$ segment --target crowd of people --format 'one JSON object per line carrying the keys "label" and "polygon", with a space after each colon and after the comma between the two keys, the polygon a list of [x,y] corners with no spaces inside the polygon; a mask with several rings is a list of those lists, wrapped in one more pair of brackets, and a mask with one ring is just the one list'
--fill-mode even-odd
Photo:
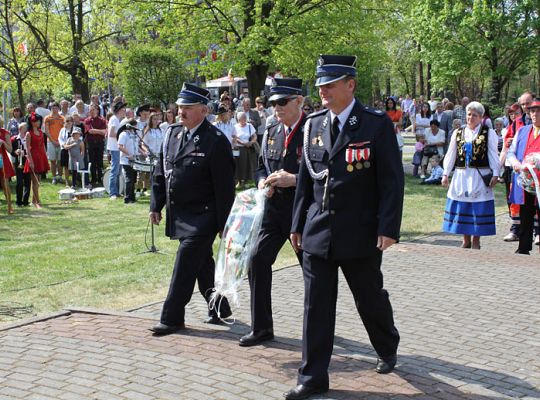
{"label": "crowd of people", "polygon": [[[416,140],[413,174],[423,178],[422,184],[440,184],[448,188],[443,231],[463,236],[462,248],[481,249],[480,236],[495,235],[495,208],[493,188],[501,180],[505,182],[513,226],[505,240],[520,242],[516,253],[529,255],[534,243],[534,216],[540,214],[537,197],[516,184],[517,173],[523,170],[527,155],[540,152],[540,102],[528,91],[506,109],[506,114],[492,121],[487,106],[464,97],[456,108],[447,100],[386,99],[383,110],[366,106],[356,99],[356,56],[321,55],[316,68],[316,83],[321,101],[320,105],[303,97],[301,79],[275,79],[269,94],[270,109],[265,108],[265,97],[255,98],[255,109],[247,97],[236,103],[225,92],[214,106],[208,90],[185,82],[175,104],[170,104],[165,111],[146,104],[131,109],[122,97],[114,98],[108,111],[95,95],[88,106],[75,96],[72,108],[67,101],[29,104],[25,118],[20,110],[13,110],[8,130],[0,129],[0,170],[9,212],[13,212],[7,180],[17,177],[17,206],[28,205],[31,190],[33,204],[40,209],[39,179],[50,170],[53,184],[78,185],[77,174],[83,168],[90,169],[90,185],[101,185],[105,179],[103,168],[104,153],[110,158],[108,188],[111,200],[120,197],[120,169],[125,182],[124,203],[135,203],[138,196],[150,193],[149,222],[159,224],[166,209],[165,234],[179,243],[171,281],[158,324],[150,328],[157,337],[185,329],[185,309],[193,293],[195,281],[209,306],[208,323],[219,323],[233,314],[226,297],[213,295],[215,264],[211,248],[217,235],[224,233],[237,188],[243,188],[253,179],[268,198],[250,261],[251,331],[238,339],[241,347],[255,346],[275,338],[271,304],[271,268],[284,242],[288,240],[297,254],[305,282],[302,357],[296,386],[284,394],[287,400],[300,400],[329,390],[328,368],[333,350],[338,276],[340,268],[355,299],[356,308],[378,357],[375,372],[386,375],[395,368],[400,335],[394,323],[392,306],[383,284],[382,264],[383,252],[398,242],[402,217],[404,190],[402,130],[412,132]],[[426,177],[429,164],[432,175]]]}
{"label": "crowd of people", "polygon": [[[514,170],[520,171],[515,165],[515,150],[511,152],[513,140],[522,126],[533,126],[536,108],[532,107],[534,96],[528,91],[522,94],[516,103],[505,105],[502,115],[495,117],[490,114],[489,106],[463,97],[459,105],[455,105],[446,98],[438,99],[431,95],[430,101],[424,101],[424,95],[414,100],[408,95],[397,98],[389,97],[382,106],[393,123],[398,144],[402,150],[404,143],[403,136],[409,133],[415,136],[412,175],[422,179],[421,184],[441,184],[449,188],[443,228],[447,232],[464,234],[462,247],[480,249],[480,236],[495,234],[495,224],[493,187],[498,183],[504,183],[510,218],[512,222],[509,233],[503,237],[505,241],[520,241],[522,195],[517,202],[511,194],[515,192],[523,192],[516,183]],[[534,212],[534,206],[532,212],[525,212],[533,227],[531,237],[538,246],[540,239],[539,212]],[[530,250],[526,243],[521,243],[517,252],[527,254]],[[482,221],[470,219],[469,215],[483,215]],[[432,167],[428,177],[428,166]],[[448,178],[453,175],[452,184]]]}
{"label": "crowd of people", "polygon": [[[0,145],[3,154],[2,185],[8,204],[8,213],[14,213],[8,182],[13,178],[16,182],[15,205],[20,207],[32,204],[38,208],[42,207],[39,192],[40,180],[49,173],[53,183],[73,188],[89,188],[106,185],[111,200],[123,196],[125,204],[135,202],[139,196],[149,195],[151,167],[160,156],[167,128],[179,120],[178,104],[171,103],[164,110],[145,104],[132,108],[119,96],[113,99],[110,105],[101,102],[99,95],[93,95],[88,105],[76,93],[71,100],[28,103],[25,114],[18,106],[12,109],[7,127],[0,132]],[[512,141],[520,128],[531,124],[532,120],[528,107],[535,97],[529,92],[525,92],[516,103],[505,105],[503,114],[492,119],[487,105],[471,101],[464,96],[457,106],[446,98],[438,99],[434,96],[427,102],[422,95],[417,100],[408,95],[388,98],[383,102],[376,102],[375,106],[384,110],[393,123],[399,148],[402,153],[404,142],[403,136],[410,132],[415,138],[412,175],[421,178],[424,185],[448,184],[446,177],[455,170],[456,142],[462,139],[453,135],[462,129],[468,139],[471,127],[467,112],[470,108],[481,116],[476,125],[487,128],[485,135],[490,136],[489,168],[477,171],[494,174],[494,183],[505,183],[507,199],[512,192],[513,167],[508,156]],[[248,97],[233,98],[225,90],[217,101],[208,103],[207,120],[224,133],[232,146],[235,163],[235,180],[238,189],[253,184],[264,131],[275,122],[274,107],[268,103],[264,96],[256,97],[254,109]],[[504,241],[518,241],[521,223],[520,204],[509,202],[509,214],[512,221],[509,233],[504,237]],[[463,247],[480,248],[479,237],[489,231],[475,231],[449,226],[445,220],[445,229],[454,233],[465,232]],[[305,97],[302,112],[307,115],[322,110],[321,103]],[[534,212],[534,240],[537,245],[540,239],[539,214]],[[468,202],[480,202],[485,196],[473,196],[474,190],[466,190]],[[452,185],[449,191],[449,199],[457,199]],[[110,167],[104,171],[104,158],[109,160]],[[475,187],[491,192],[492,185],[484,189],[478,183]],[[461,176],[458,167],[454,177]],[[493,195],[485,193],[490,202]],[[456,214],[455,208],[446,212]],[[470,245],[469,235],[475,243]],[[88,171],[89,181],[84,180]]]}

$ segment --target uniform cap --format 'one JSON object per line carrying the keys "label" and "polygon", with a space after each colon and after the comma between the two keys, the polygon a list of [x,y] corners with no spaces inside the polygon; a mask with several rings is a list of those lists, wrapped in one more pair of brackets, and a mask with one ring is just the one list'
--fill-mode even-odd
{"label": "uniform cap", "polygon": [[291,96],[295,96],[302,95],[302,79],[292,78],[275,78],[270,89],[269,96],[270,94],[269,101],[273,101]]}
{"label": "uniform cap", "polygon": [[179,94],[176,103],[178,105],[189,105],[202,104],[206,105],[210,99],[210,92],[203,88],[188,83],[184,83],[182,89]]}
{"label": "uniform cap", "polygon": [[337,55],[320,55],[320,56],[316,70],[316,86],[322,86],[342,79],[348,76],[355,77],[357,73],[356,67],[355,66],[357,58],[356,56]]}

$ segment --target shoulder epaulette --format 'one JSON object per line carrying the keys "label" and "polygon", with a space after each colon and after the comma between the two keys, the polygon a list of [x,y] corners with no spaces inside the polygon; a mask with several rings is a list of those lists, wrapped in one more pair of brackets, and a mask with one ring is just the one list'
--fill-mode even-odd
{"label": "shoulder epaulette", "polygon": [[381,117],[385,115],[386,114],[382,111],[378,109],[371,107],[367,106],[363,106],[363,110],[373,115],[375,115]]}
{"label": "shoulder epaulette", "polygon": [[322,115],[330,111],[328,109],[324,109],[307,115],[306,114],[306,118],[311,118]]}
{"label": "shoulder epaulette", "polygon": [[265,128],[267,130],[268,130],[275,127],[280,125],[280,122],[276,119],[272,121],[270,125]]}

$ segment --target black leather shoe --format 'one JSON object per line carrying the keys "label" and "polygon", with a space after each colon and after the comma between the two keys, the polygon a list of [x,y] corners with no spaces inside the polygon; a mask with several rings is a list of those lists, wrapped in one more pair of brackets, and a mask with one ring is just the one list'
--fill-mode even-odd
{"label": "black leather shoe", "polygon": [[306,399],[312,395],[326,393],[328,390],[328,388],[321,388],[306,386],[301,384],[283,394],[286,400],[299,400]]}
{"label": "black leather shoe", "polygon": [[167,325],[160,322],[151,328],[150,329],[154,334],[155,335],[166,335],[174,333],[180,330],[185,329],[185,325],[184,324],[174,325]]}
{"label": "black leather shoe", "polygon": [[239,345],[243,347],[255,346],[263,342],[268,341],[274,339],[274,334],[272,328],[267,329],[252,331],[248,334],[243,336],[239,339]]}
{"label": "black leather shoe", "polygon": [[390,356],[382,358],[379,358],[377,361],[376,369],[375,369],[377,373],[382,374],[387,374],[394,370],[397,360],[397,354],[396,356],[395,354]]}
{"label": "black leather shoe", "polygon": [[212,315],[202,321],[207,324],[212,324],[219,325],[223,323],[223,321],[216,315]]}
{"label": "black leather shoe", "polygon": [[521,254],[530,255],[530,252],[526,250],[522,250],[518,249],[515,252],[515,254]]}

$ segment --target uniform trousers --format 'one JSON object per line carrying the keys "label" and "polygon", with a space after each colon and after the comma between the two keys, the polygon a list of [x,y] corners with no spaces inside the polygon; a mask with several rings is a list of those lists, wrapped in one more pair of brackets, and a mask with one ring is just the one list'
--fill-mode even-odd
{"label": "uniform trousers", "polygon": [[371,256],[346,260],[324,259],[306,252],[303,256],[304,283],[305,287],[303,336],[302,345],[302,363],[299,371],[298,384],[321,388],[328,388],[329,384],[328,369],[333,349],[338,287],[338,270],[340,266],[354,298],[356,307],[366,329],[371,343],[381,359],[396,354],[400,337],[393,320],[393,312],[387,291],[383,289],[383,276],[381,270],[382,252],[377,251]]}
{"label": "uniform trousers", "polygon": [[127,203],[136,201],[135,194],[135,185],[137,178],[137,172],[129,165],[122,165],[124,173],[125,183],[125,193],[124,202]]}
{"label": "uniform trousers", "polygon": [[18,206],[25,205],[29,205],[29,200],[31,185],[31,173],[23,173],[23,168],[15,168],[16,178],[16,203]]}
{"label": "uniform trousers", "polygon": [[[251,327],[253,331],[273,328],[273,324],[271,300],[272,272],[272,267],[280,250],[289,238],[289,232],[282,229],[280,221],[276,221],[276,224],[264,224],[259,232],[257,244],[253,251],[253,255],[250,268],[248,272],[248,276],[251,294],[251,318],[252,322]],[[301,266],[302,264],[302,254],[301,251],[296,255]]]}
{"label": "uniform trousers", "polygon": [[103,161],[104,145],[104,141],[99,141],[93,140],[88,142],[88,157],[91,164],[91,184],[95,185],[103,180]]}
{"label": "uniform trousers", "polygon": [[[177,251],[173,273],[171,280],[168,294],[163,306],[160,321],[167,325],[179,325],[184,323],[185,311],[185,307],[191,299],[196,280],[200,291],[207,303],[210,301],[214,287],[215,264],[212,255],[212,245],[216,235],[210,235],[193,236],[182,239]],[[230,305],[225,297],[218,297],[215,303],[216,307],[220,306],[220,317],[225,318],[231,315]],[[217,310],[213,309],[208,311],[210,316],[217,315]]]}
{"label": "uniform trousers", "polygon": [[532,250],[533,237],[534,219],[536,213],[540,216],[540,207],[535,202],[536,196],[524,190],[524,203],[520,207],[520,227],[518,252],[523,253],[527,253]]}

